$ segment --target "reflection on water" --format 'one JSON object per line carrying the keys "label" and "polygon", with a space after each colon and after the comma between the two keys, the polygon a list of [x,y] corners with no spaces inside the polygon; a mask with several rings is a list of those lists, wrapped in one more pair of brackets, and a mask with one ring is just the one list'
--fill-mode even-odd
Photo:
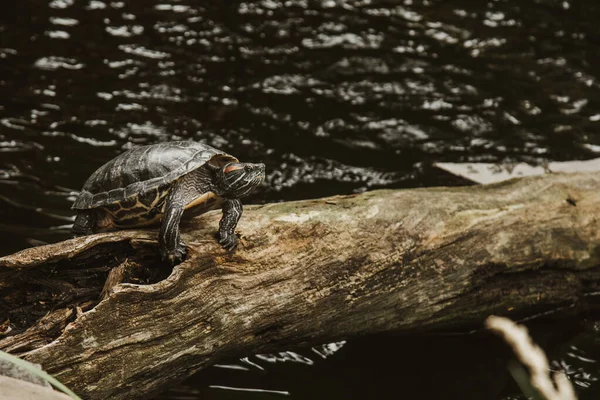
{"label": "reflection on water", "polygon": [[[159,396],[156,400],[191,399],[281,399],[290,397],[300,399],[378,399],[397,398],[526,400],[506,369],[512,353],[498,337],[480,334],[459,334],[380,335],[354,339],[346,343],[334,344],[336,351],[325,358],[316,355],[315,348],[296,349],[291,352],[268,355],[265,359],[276,360],[274,364],[262,362],[256,367],[242,360],[231,363],[241,368],[222,367],[208,369],[177,388]],[[554,362],[552,367],[564,369],[580,391],[580,399],[596,399],[599,393],[597,385],[598,367],[593,359],[600,357],[600,348],[594,342],[592,329],[578,335],[582,328],[577,320],[571,318],[553,319],[545,318],[529,328],[534,340],[543,347]],[[556,331],[557,324],[566,324],[567,328]],[[252,362],[260,360],[257,356],[250,358]]]}
{"label": "reflection on water", "polygon": [[72,218],[69,208],[81,184],[97,167],[130,146],[177,139],[199,139],[248,161],[266,162],[268,174],[264,190],[249,199],[253,202],[289,200],[376,189],[451,184],[430,166],[436,162],[527,162],[532,164],[599,157],[600,148],[599,54],[598,50],[600,6],[596,1],[528,0],[518,1],[364,0],[210,1],[204,2],[153,0],[138,2],[83,0],[24,0],[3,8],[0,18],[0,254],[65,238]]}

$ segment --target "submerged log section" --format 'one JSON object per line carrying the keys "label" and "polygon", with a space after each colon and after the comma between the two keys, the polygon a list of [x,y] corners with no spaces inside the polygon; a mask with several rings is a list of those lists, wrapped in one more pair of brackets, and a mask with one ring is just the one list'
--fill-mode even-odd
{"label": "submerged log section", "polygon": [[375,191],[357,195],[247,207],[238,228],[243,237],[238,251],[228,256],[213,238],[221,214],[215,211],[186,223],[183,236],[189,246],[189,259],[171,271],[160,266],[156,244],[156,230],[126,231],[96,235],[30,249],[0,259],[0,312],[5,313],[4,329],[12,331],[0,337],[0,349],[21,355],[47,370],[85,399],[126,399],[144,398],[227,356],[250,354],[297,343],[312,343],[375,332],[446,328],[481,323],[490,314],[521,316],[556,307],[586,304],[600,288],[600,174],[554,174],[485,186]]}

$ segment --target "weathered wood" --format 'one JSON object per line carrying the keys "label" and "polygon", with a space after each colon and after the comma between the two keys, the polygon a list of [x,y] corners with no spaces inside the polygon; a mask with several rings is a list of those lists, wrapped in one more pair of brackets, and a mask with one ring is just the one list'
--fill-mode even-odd
{"label": "weathered wood", "polygon": [[[596,174],[553,174],[484,186],[375,191],[358,195],[248,207],[238,227],[243,236],[237,253],[227,255],[213,239],[220,213],[214,212],[190,221],[184,228],[183,238],[189,245],[189,259],[170,271],[160,265],[155,231],[124,231],[97,235],[30,249],[0,259],[0,310],[11,319],[12,335],[0,340],[0,347],[35,362],[86,399],[143,399],[226,356],[250,354],[297,343],[311,343],[376,332],[442,328],[481,324],[489,314],[518,316],[567,305],[583,305],[600,287],[600,177]],[[99,301],[109,271],[127,261],[128,283],[111,284],[106,297]],[[38,316],[52,309],[52,323],[41,323]],[[63,296],[67,288],[78,295]],[[56,318],[62,308],[64,318]]]}

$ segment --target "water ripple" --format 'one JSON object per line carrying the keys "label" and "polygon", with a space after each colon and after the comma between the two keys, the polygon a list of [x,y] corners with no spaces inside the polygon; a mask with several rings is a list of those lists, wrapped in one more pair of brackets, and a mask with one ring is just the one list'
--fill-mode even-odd
{"label": "water ripple", "polygon": [[67,58],[61,57],[52,56],[48,57],[43,57],[35,61],[34,66],[39,69],[48,71],[52,71],[60,69],[78,70],[84,67],[84,63],[79,63],[76,59],[72,58]]}

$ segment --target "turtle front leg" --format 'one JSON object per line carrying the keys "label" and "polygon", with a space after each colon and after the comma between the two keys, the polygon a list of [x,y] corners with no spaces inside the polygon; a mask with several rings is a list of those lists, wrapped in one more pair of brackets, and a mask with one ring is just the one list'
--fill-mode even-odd
{"label": "turtle front leg", "polygon": [[186,255],[186,244],[180,239],[179,224],[185,208],[185,204],[176,196],[170,196],[167,200],[166,208],[159,234],[159,248],[162,260],[167,261],[172,265],[176,265],[183,261]]}
{"label": "turtle front leg", "polygon": [[224,202],[222,207],[223,215],[219,225],[219,242],[223,247],[229,251],[233,250],[237,247],[238,239],[234,232],[238,222],[241,217],[243,210],[240,200],[236,199],[234,200],[228,200]]}

